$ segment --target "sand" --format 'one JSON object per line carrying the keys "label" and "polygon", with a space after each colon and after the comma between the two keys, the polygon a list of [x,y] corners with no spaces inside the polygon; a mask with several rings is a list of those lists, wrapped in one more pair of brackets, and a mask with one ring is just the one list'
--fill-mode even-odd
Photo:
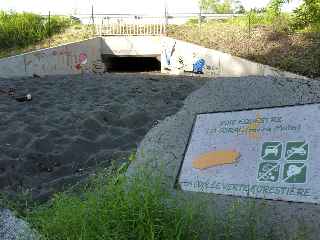
{"label": "sand", "polygon": [[31,193],[33,199],[46,200],[55,192],[63,190],[66,186],[74,184],[85,179],[98,168],[110,166],[112,161],[119,163],[126,160],[129,154],[133,152],[148,131],[166,117],[175,114],[183,104],[184,99],[192,92],[201,87],[206,81],[202,78],[194,78],[145,74],[113,74],[95,75],[87,74],[80,76],[54,76],[39,78],[0,79],[0,87],[3,91],[14,87],[18,95],[32,94],[33,101],[21,103],[6,95],[0,95],[0,190],[10,194],[14,196],[22,191]]}

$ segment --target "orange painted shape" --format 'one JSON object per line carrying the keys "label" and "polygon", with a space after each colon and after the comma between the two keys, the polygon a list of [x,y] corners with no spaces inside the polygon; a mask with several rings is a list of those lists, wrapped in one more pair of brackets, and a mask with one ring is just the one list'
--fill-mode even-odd
{"label": "orange painted shape", "polygon": [[206,153],[200,156],[192,162],[193,169],[194,168],[199,169],[201,170],[221,165],[234,163],[240,157],[240,153],[236,151],[232,150],[230,151],[217,151]]}

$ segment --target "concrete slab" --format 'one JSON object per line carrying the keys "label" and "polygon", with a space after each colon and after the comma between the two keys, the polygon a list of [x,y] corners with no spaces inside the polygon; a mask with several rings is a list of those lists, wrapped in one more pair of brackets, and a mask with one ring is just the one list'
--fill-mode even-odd
{"label": "concrete slab", "polygon": [[[192,94],[185,100],[184,107],[175,115],[166,119],[148,133],[140,145],[137,154],[137,160],[130,167],[128,171],[128,176],[133,175],[140,171],[142,168],[151,170],[153,174],[157,175],[162,172],[164,184],[175,193],[174,187],[179,170],[183,159],[184,153],[196,114],[207,112],[230,111],[261,108],[311,103],[320,103],[320,82],[311,80],[285,79],[287,78],[279,79],[271,77],[241,77],[239,78],[217,78],[209,82],[203,87]],[[260,233],[273,230],[278,239],[294,239],[301,228],[310,231],[310,235],[308,239],[318,239],[320,232],[318,225],[320,218],[320,209],[318,205],[302,203],[292,203],[279,201],[255,200],[250,200],[249,198],[233,197],[216,194],[208,194],[185,192],[186,196],[190,197],[191,201],[206,201],[214,213],[215,212],[223,217],[227,215],[229,209],[233,204],[238,203],[244,205],[254,201],[254,204],[266,209],[259,225],[265,230]]]}

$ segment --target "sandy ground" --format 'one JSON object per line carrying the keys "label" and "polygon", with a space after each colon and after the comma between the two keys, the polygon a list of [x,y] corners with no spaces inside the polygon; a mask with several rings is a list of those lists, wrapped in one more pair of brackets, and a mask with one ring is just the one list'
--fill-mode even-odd
{"label": "sandy ground", "polygon": [[66,76],[53,76],[41,78],[0,79],[0,87],[3,91],[14,87],[18,95],[32,94],[33,98],[31,102],[20,103],[5,95],[0,95],[0,191],[4,191],[14,195],[22,191],[29,191],[35,199],[47,199],[53,192],[63,189],[64,185],[73,184],[82,180],[99,167],[109,166],[112,160],[120,162],[125,160],[151,128],[166,117],[176,113],[182,105],[185,98],[193,91],[199,88],[204,84],[206,80],[184,77],[175,77],[145,74],[107,74],[101,75]]}

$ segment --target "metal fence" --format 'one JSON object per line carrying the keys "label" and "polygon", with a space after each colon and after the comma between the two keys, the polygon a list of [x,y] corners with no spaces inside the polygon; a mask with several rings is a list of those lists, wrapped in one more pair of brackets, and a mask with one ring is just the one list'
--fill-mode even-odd
{"label": "metal fence", "polygon": [[193,18],[200,19],[205,19],[209,20],[214,19],[225,19],[240,16],[239,14],[212,14],[190,13],[170,14],[166,14],[162,16],[158,16],[142,14],[93,14],[83,14],[75,15],[75,17],[79,18],[83,23],[88,24],[92,24],[95,30],[95,34],[102,36],[117,36],[122,35],[151,36],[166,35],[167,24],[182,24]]}
{"label": "metal fence", "polygon": [[104,23],[102,24],[95,24],[96,29],[96,33],[101,36],[113,36],[122,35],[139,36],[143,35],[144,36],[150,36],[165,35],[166,29],[166,25],[164,24],[156,24],[134,23],[132,24],[128,23]]}

